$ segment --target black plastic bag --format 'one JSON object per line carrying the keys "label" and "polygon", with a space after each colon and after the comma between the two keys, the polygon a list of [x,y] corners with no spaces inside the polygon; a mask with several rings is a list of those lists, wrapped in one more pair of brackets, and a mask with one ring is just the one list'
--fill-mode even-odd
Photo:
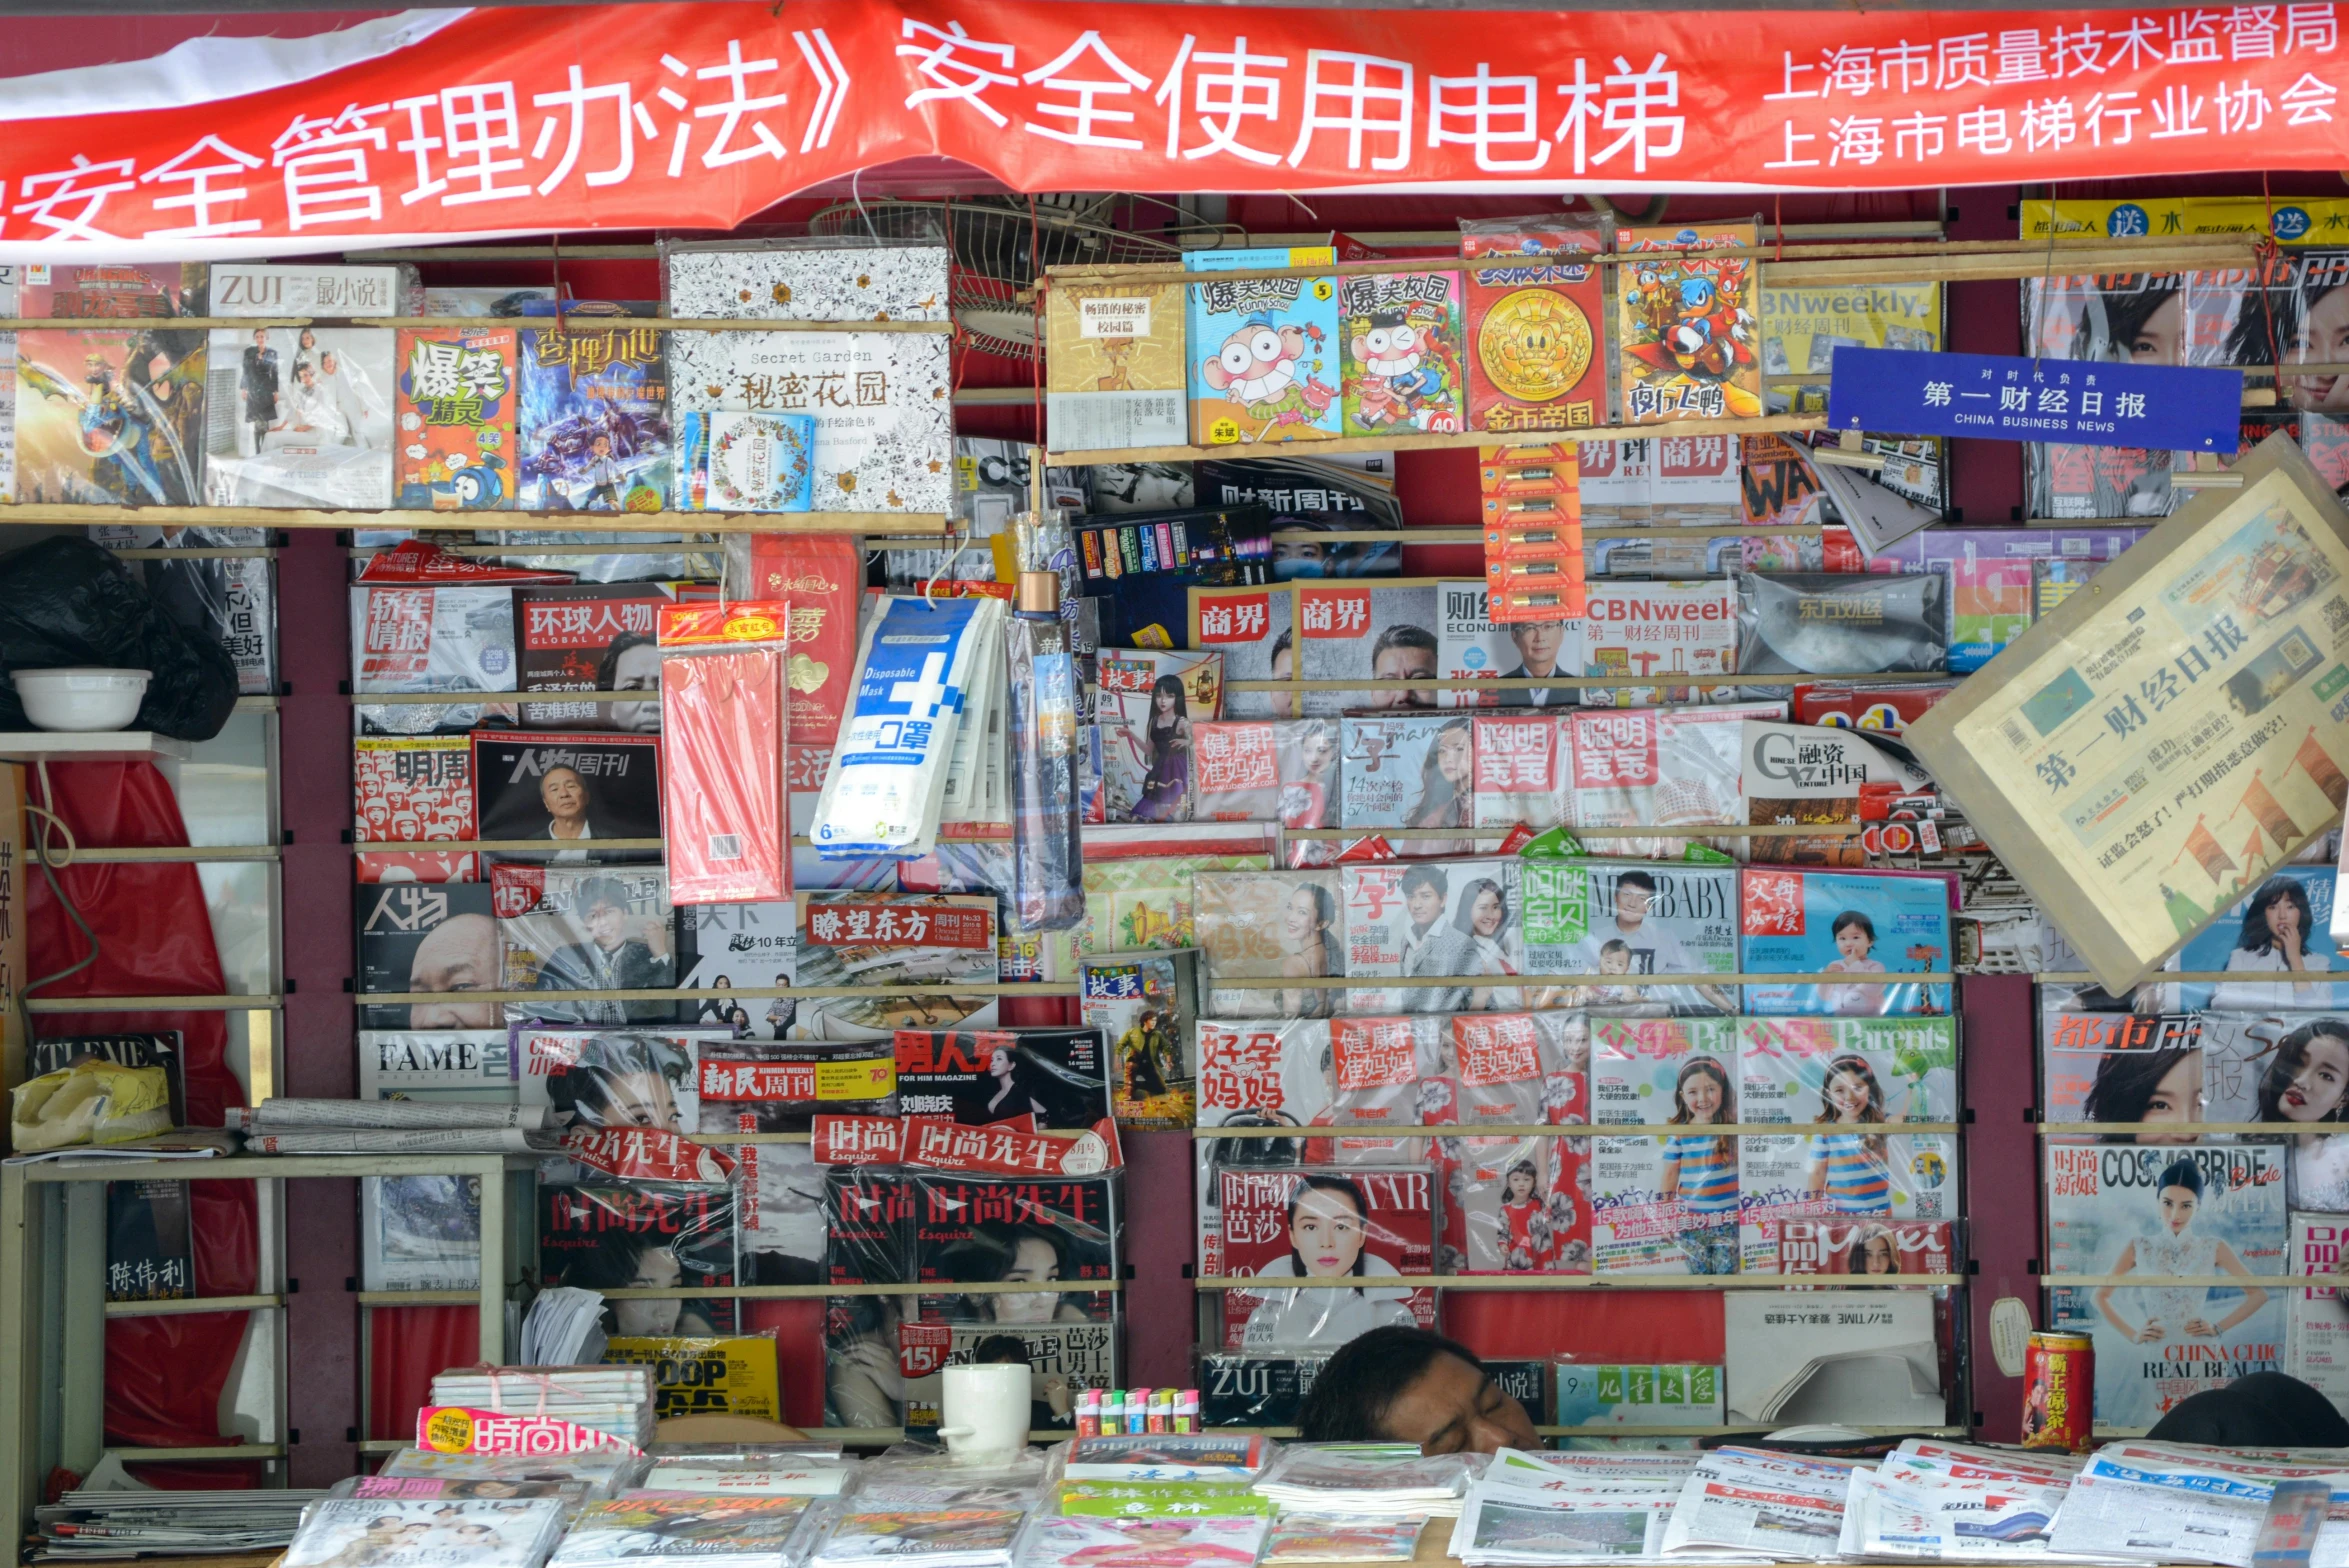
{"label": "black plastic bag", "polygon": [[[85,539],[59,535],[0,556],[0,676],[19,669],[89,666],[148,670],[152,676],[133,726],[190,742],[217,736],[235,708],[239,686],[235,664],[219,643],[183,627],[152,600],[142,580],[108,550]],[[0,681],[0,731],[30,729],[12,682]]]}

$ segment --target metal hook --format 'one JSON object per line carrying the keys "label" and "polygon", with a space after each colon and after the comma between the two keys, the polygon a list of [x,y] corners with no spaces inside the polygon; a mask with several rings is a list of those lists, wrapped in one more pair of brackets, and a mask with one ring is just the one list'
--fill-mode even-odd
{"label": "metal hook", "polygon": [[966,520],[956,536],[953,548],[946,552],[925,586],[923,596],[926,604],[933,604],[936,586],[947,568],[955,563],[963,549],[967,547],[970,539],[970,525]]}

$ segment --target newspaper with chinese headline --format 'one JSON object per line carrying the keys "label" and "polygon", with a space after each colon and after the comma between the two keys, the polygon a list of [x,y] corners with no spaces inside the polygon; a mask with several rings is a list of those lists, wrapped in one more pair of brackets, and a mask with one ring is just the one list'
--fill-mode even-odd
{"label": "newspaper with chinese headline", "polygon": [[2349,514],[2287,436],[2276,435],[2238,465],[2242,488],[2205,495],[2155,530],[1908,729],[1905,738],[2110,991],[2121,993],[2340,817],[2349,788],[2349,662]]}
{"label": "newspaper with chinese headline", "polygon": [[2306,1478],[2323,1479],[2334,1487],[2328,1518],[2318,1531],[2310,1568],[2342,1568],[2349,1563],[2349,1473],[2338,1451],[2304,1450],[2293,1463],[2278,1458],[2241,1456],[2229,1450],[2146,1442],[2118,1442],[2101,1449],[2073,1483],[2051,1531],[2051,1547],[2065,1555],[2162,1563],[2203,1562],[2250,1568],[2261,1523],[2278,1481]]}
{"label": "newspaper with chinese headline", "polygon": [[1663,1551],[1676,1560],[1694,1551],[1754,1552],[1771,1561],[1827,1561],[1837,1559],[1854,1464],[1746,1449],[1724,1448],[1707,1455],[1685,1482],[1663,1537]]}

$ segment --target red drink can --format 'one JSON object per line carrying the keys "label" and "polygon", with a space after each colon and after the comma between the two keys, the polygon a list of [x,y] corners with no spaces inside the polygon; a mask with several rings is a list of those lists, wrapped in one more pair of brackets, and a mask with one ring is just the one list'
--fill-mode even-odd
{"label": "red drink can", "polygon": [[2085,1453],[2091,1448],[2094,1371],[2094,1353],[2091,1339],[2084,1334],[2035,1332],[2029,1338],[2026,1355],[2022,1447]]}

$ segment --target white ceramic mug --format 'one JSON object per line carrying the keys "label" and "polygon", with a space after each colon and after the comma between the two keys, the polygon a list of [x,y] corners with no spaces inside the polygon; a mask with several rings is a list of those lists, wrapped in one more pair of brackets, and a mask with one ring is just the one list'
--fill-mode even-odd
{"label": "white ceramic mug", "polygon": [[957,1463],[989,1463],[1025,1448],[1029,1435],[1031,1370],[1026,1364],[952,1364],[943,1370],[944,1385],[939,1436]]}

